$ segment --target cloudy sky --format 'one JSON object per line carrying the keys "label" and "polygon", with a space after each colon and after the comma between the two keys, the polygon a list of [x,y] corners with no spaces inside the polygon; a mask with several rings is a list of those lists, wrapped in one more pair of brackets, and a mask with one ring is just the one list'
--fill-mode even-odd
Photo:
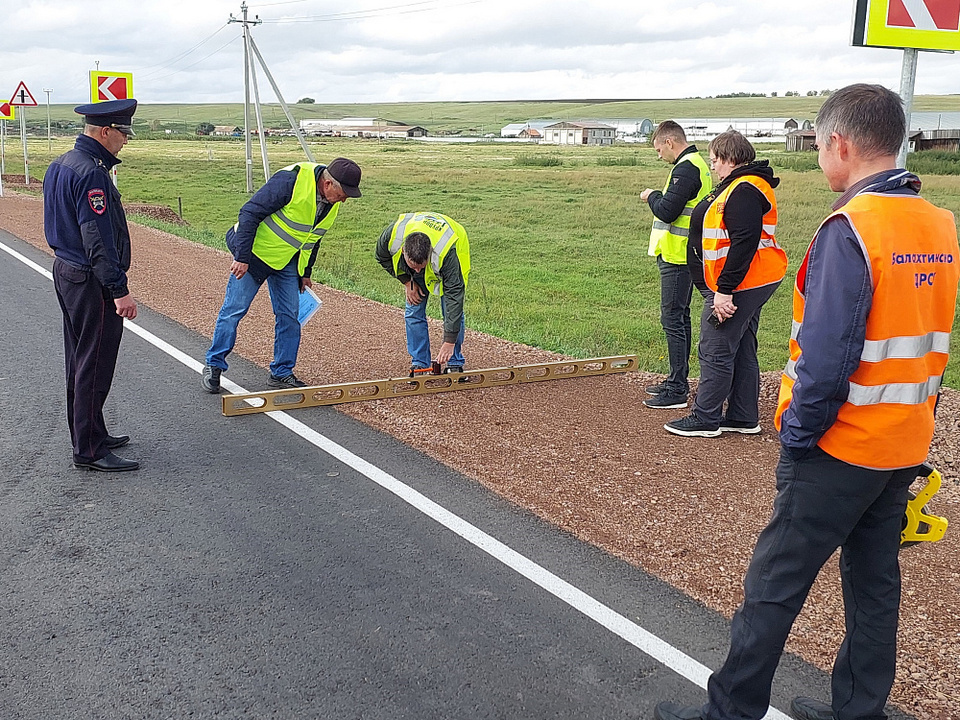
{"label": "cloudy sky", "polygon": [[[853,0],[808,0],[800,4],[749,0],[714,2],[681,0],[359,0],[339,4],[324,0],[250,0],[249,12],[264,21],[252,29],[254,39],[287,101],[307,96],[329,103],[588,98],[677,98],[743,91],[761,93],[831,89],[853,82],[876,82],[899,90],[902,51],[849,46]],[[99,0],[18,0],[3,0],[4,40],[0,49],[0,93],[6,98],[22,79],[42,104],[45,88],[53,88],[52,103],[87,102],[89,69],[134,72],[134,93],[143,102],[240,102],[243,98],[241,25],[227,22],[231,14],[240,16],[240,0]],[[916,87],[917,94],[960,93],[960,55],[920,53]],[[262,73],[259,84],[264,102],[276,99]]]}

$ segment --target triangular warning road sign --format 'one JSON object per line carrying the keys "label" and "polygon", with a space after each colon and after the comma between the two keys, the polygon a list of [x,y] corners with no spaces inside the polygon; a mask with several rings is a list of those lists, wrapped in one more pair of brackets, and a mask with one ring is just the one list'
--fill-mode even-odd
{"label": "triangular warning road sign", "polygon": [[11,97],[10,105],[22,107],[37,107],[38,103],[28,89],[23,81],[21,81]]}

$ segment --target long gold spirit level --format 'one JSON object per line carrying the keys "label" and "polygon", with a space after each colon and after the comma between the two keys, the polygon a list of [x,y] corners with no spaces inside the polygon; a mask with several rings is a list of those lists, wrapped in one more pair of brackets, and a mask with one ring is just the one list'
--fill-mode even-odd
{"label": "long gold spirit level", "polygon": [[507,385],[629,372],[639,369],[637,355],[618,356],[564,361],[470,371],[459,374],[430,375],[411,378],[407,377],[306,387],[293,390],[280,390],[222,396],[222,413],[229,416],[392,398],[503,386]]}

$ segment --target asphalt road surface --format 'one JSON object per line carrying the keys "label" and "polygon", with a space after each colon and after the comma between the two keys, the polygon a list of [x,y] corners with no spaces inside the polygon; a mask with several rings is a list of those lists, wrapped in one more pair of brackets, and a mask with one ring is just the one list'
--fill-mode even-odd
{"label": "asphalt road surface", "polygon": [[[103,474],[73,469],[65,416],[60,312],[50,279],[4,250],[6,246],[49,272],[53,259],[0,230],[0,652],[0,718],[287,718],[296,719],[649,718],[660,699],[701,704],[706,674],[723,660],[728,640],[728,622],[647,574],[550,526],[453,471],[330,408],[229,418],[220,415],[220,398],[201,392],[198,372],[208,340],[141,306],[136,323],[148,340],[127,328],[106,415],[109,429],[134,439],[118,453],[143,463],[136,473]],[[784,710],[795,693],[828,697],[828,678],[789,656],[778,673],[773,706]],[[233,356],[228,380],[252,390],[264,388],[265,371]],[[696,532],[664,522],[664,532]]]}

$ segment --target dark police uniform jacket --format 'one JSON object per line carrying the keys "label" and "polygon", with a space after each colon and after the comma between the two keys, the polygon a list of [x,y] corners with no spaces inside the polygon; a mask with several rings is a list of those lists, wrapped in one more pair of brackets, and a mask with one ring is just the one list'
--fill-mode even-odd
{"label": "dark police uniform jacket", "polygon": [[113,299],[128,295],[126,271],[130,268],[130,236],[120,194],[111,181],[109,170],[120,161],[95,140],[85,135],[79,135],[74,148],[52,162],[43,178],[45,238],[58,258],[79,269],[90,270]]}

